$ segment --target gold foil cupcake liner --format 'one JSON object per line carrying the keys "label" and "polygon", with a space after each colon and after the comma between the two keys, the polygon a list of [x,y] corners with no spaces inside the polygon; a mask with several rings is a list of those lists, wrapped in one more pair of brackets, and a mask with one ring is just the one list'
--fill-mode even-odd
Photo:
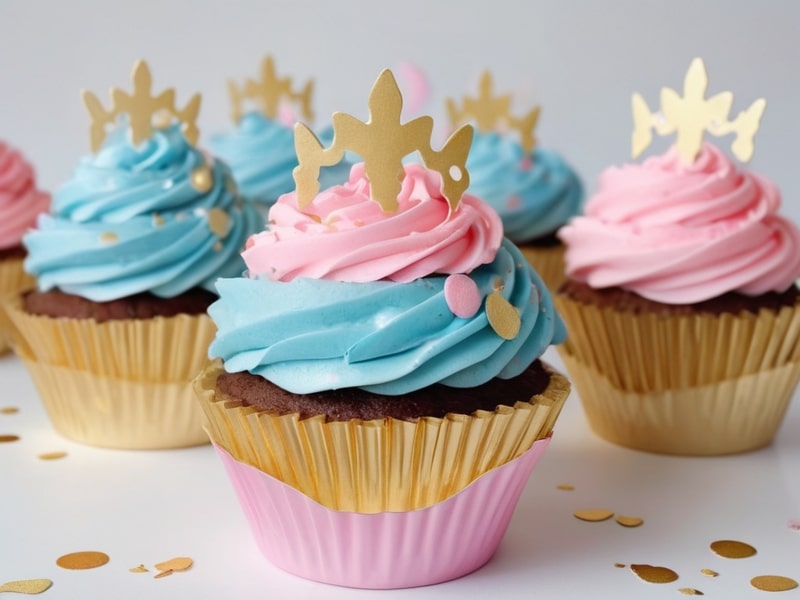
{"label": "gold foil cupcake liner", "polygon": [[215,334],[215,324],[206,314],[118,320],[99,323],[92,319],[54,318],[30,314],[21,309],[21,297],[15,297],[5,306],[14,325],[14,342],[17,352],[24,358],[49,365],[66,367],[119,380],[160,382],[190,382],[207,363],[207,349]]}
{"label": "gold foil cupcake liner", "polygon": [[541,277],[551,293],[555,294],[561,286],[566,280],[564,255],[565,253],[565,245],[559,244],[548,247],[541,247],[530,244],[523,244],[518,246],[526,259],[533,267]]}
{"label": "gold foil cupcake liner", "polygon": [[[646,392],[640,392],[618,388],[608,378],[567,351],[562,351],[561,355],[574,383],[590,425],[598,435],[616,444],[651,452],[688,455],[718,455],[744,452],[768,445],[776,435],[800,377],[800,361],[789,362],[779,367],[699,386]],[[673,360],[683,360],[679,354]]]}
{"label": "gold foil cupcake liner", "polygon": [[537,440],[549,436],[571,387],[565,377],[553,371],[547,389],[527,402],[518,402],[513,406],[498,406],[495,411],[478,411],[472,415],[450,414],[443,418],[423,417],[414,422],[389,418],[366,421],[326,422],[324,415],[301,420],[297,414],[279,415],[244,406],[216,391],[216,381],[223,368],[217,360],[195,379],[195,388],[207,418],[209,436],[238,460],[269,474],[331,509],[364,513],[413,510],[436,504],[462,489],[479,476],[523,454]]}
{"label": "gold foil cupcake liner", "polygon": [[704,313],[668,316],[649,313],[642,314],[576,302],[559,293],[556,297],[556,307],[567,325],[568,339],[558,348],[562,357],[570,356],[601,373],[613,387],[631,392],[658,392],[704,386],[782,367],[788,363],[800,362],[800,304],[775,311],[763,309],[756,314],[744,311],[738,314],[726,313],[718,316]]}
{"label": "gold foil cupcake liner", "polygon": [[202,417],[190,380],[163,382],[124,380],[66,367],[39,362],[23,356],[23,360],[39,393],[54,428],[63,436],[88,445],[125,449],[165,449],[192,446],[208,443],[208,438],[202,427]]}
{"label": "gold foil cupcake liner", "polygon": [[0,261],[0,354],[10,350],[12,324],[3,305],[4,301],[23,292],[35,288],[35,279],[24,271],[23,264],[24,258],[13,258]]}

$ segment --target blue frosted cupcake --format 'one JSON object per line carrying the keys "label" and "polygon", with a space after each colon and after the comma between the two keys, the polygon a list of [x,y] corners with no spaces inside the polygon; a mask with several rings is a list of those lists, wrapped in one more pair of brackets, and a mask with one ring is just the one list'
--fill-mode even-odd
{"label": "blue frosted cupcake", "polygon": [[[206,441],[189,382],[204,363],[205,351],[215,331],[205,311],[213,299],[216,278],[240,275],[245,268],[239,254],[248,236],[263,226],[256,208],[238,196],[228,167],[192,146],[199,95],[180,111],[169,94],[149,98],[150,73],[143,62],[134,69],[134,94],[115,90],[114,106],[107,112],[93,95],[85,99],[93,119],[93,139],[98,151],[80,162],[71,179],[54,194],[51,213],[41,215],[35,228],[22,239],[28,253],[24,268],[38,279],[38,289],[16,298],[9,308],[18,339],[15,349],[28,367],[55,428],[66,437],[93,445],[127,448],[160,448],[193,445]],[[173,122],[157,129],[150,124],[151,111],[169,112]],[[115,123],[115,129],[103,140],[107,123]]]}

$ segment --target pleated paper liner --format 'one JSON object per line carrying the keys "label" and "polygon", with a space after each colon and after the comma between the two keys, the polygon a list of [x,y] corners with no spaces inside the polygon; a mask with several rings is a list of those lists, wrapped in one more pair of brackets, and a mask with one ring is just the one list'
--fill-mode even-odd
{"label": "pleated paper liner", "polygon": [[7,312],[14,324],[14,343],[19,345],[18,353],[33,360],[50,365],[61,366],[122,380],[161,382],[191,381],[207,363],[207,349],[215,334],[215,326],[207,314],[189,315],[183,314],[166,318],[116,320],[99,323],[92,319],[54,318],[30,314],[21,309],[21,297],[16,297],[6,304]]}
{"label": "pleated paper liner", "polygon": [[549,290],[554,294],[557,292],[566,279],[564,258],[565,248],[563,244],[548,247],[531,245],[519,244],[519,248],[524,256],[541,277]]}
{"label": "pleated paper liner", "polygon": [[158,382],[120,379],[38,361],[22,356],[23,360],[37,389],[54,428],[63,436],[78,442],[94,446],[123,449],[166,449],[193,446],[208,443],[208,438],[202,427],[202,414],[197,404],[196,397],[188,380]]}
{"label": "pleated paper liner", "polygon": [[215,333],[215,326],[207,314],[122,320],[98,323],[92,319],[53,318],[28,314],[20,308],[21,300],[18,296],[6,304],[13,325],[14,349],[27,366],[55,428],[66,437],[86,444],[119,448],[171,448],[208,443],[202,427],[202,413],[196,402],[191,381],[207,362],[207,349]]}
{"label": "pleated paper liner", "polygon": [[23,258],[0,260],[0,355],[10,350],[11,332],[12,325],[2,304],[4,300],[31,289],[35,286],[35,279],[23,270]]}
{"label": "pleated paper liner", "polygon": [[716,315],[701,313],[683,316],[646,313],[641,314],[578,302],[558,293],[555,306],[567,325],[568,339],[559,348],[559,354],[571,356],[602,374],[613,387],[633,392],[656,392],[702,386],[775,369],[800,360],[800,303],[774,311],[762,309],[757,313],[744,312]]}
{"label": "pleated paper liner", "polygon": [[322,505],[335,510],[371,513],[414,510],[437,503],[462,489],[479,476],[521,455],[537,441],[550,434],[570,389],[567,379],[552,370],[549,385],[543,393],[513,406],[498,406],[494,412],[478,411],[473,415],[450,414],[443,418],[421,418],[414,422],[388,418],[368,421],[326,422],[324,416],[301,419],[296,414],[278,415],[245,406],[216,392],[216,381],[223,368],[215,361],[195,380],[195,388],[206,415],[211,439],[238,460],[254,467],[293,487]]}
{"label": "pleated paper liner", "polygon": [[800,377],[800,361],[792,361],[775,368],[699,386],[644,392],[620,389],[592,366],[584,363],[568,351],[561,350],[561,356],[575,385],[591,428],[600,436],[613,443],[650,452],[687,455],[718,455],[738,453],[757,449],[769,444],[777,433]]}

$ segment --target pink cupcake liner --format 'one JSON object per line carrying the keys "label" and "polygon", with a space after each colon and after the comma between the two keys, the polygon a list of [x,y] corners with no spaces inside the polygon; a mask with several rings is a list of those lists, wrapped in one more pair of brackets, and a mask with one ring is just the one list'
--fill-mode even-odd
{"label": "pink cupcake liner", "polygon": [[523,455],[481,476],[458,493],[439,503],[416,511],[367,514],[336,511],[325,507],[290,486],[251,466],[237,461],[226,450],[215,444],[261,552],[271,562],[287,572],[319,582],[357,588],[384,589],[424,586],[461,577],[481,567],[491,558],[503,538],[517,503],[533,468],[549,444],[550,437],[538,441]]}

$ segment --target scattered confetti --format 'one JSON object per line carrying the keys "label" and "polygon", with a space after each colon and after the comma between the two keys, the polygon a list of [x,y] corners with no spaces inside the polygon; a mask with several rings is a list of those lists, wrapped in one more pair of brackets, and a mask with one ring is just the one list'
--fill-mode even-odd
{"label": "scattered confetti", "polygon": [[9,407],[4,407],[0,408],[0,414],[4,414],[8,415],[15,414],[19,412],[19,409],[16,407],[7,406]]}
{"label": "scattered confetti", "polygon": [[574,512],[574,516],[580,520],[592,522],[599,522],[604,521],[610,518],[614,515],[613,511],[605,509],[582,509]]}
{"label": "scattered confetti", "polygon": [[719,576],[719,573],[711,569],[710,569],[705,568],[700,570],[701,574],[702,574],[709,577],[715,577]]}
{"label": "scattered confetti", "polygon": [[142,564],[141,564],[137,566],[129,569],[129,572],[134,573],[142,573],[149,572],[149,570]]}
{"label": "scattered confetti", "polygon": [[153,214],[152,212],[152,218],[153,226],[155,227],[159,227],[164,225],[165,221],[164,217],[155,211]]}
{"label": "scattered confetti", "polygon": [[38,454],[38,458],[42,460],[57,460],[66,457],[67,453],[63,451],[55,451],[53,452],[49,452]]}
{"label": "scattered confetti", "polygon": [[100,235],[100,240],[102,244],[107,245],[111,245],[115,244],[119,242],[119,237],[116,233],[112,232],[105,232]]}
{"label": "scattered confetti", "polygon": [[800,532],[800,519],[790,519],[787,523],[788,528],[794,530],[792,531],[796,531]]}
{"label": "scattered confetti", "polygon": [[621,568],[619,569],[625,568],[626,565],[623,563],[622,563],[616,562],[618,563],[614,563],[614,566],[617,568]]}
{"label": "scattered confetti", "polygon": [[229,216],[224,210],[218,207],[213,207],[208,214],[208,225],[211,232],[218,237],[223,238],[228,234],[229,224]]}
{"label": "scattered confetti", "polygon": [[558,490],[567,491],[574,491],[575,487],[573,485],[569,484],[559,484],[556,486]]}
{"label": "scattered confetti", "polygon": [[168,570],[161,571],[157,573],[154,577],[155,578],[161,578],[172,575],[175,571],[172,569],[166,569]]}
{"label": "scattered confetti", "polygon": [[646,564],[632,564],[630,567],[631,571],[641,579],[647,582],[661,584],[666,583],[670,583],[678,579],[678,574],[669,568],[658,566],[654,566]]}
{"label": "scattered confetti", "polygon": [[701,591],[694,588],[679,588],[679,592],[685,595],[697,595],[701,596],[705,594]]}
{"label": "scattered confetti", "polygon": [[56,564],[62,568],[74,570],[90,569],[102,566],[109,562],[109,556],[103,552],[91,551],[82,551],[63,555],[56,560]]}
{"label": "scattered confetti", "polygon": [[192,567],[193,563],[192,559],[188,557],[176,557],[157,564],[156,563],[155,568],[160,571],[170,570],[177,571],[185,571]]}
{"label": "scattered confetti", "polygon": [[0,592],[10,592],[26,594],[38,594],[43,592],[50,588],[53,582],[48,579],[31,579],[27,580],[23,580],[11,581],[0,585]]}
{"label": "scattered confetti", "polygon": [[197,168],[191,173],[190,180],[191,186],[197,191],[201,193],[207,193],[213,186],[213,177],[210,169],[205,165]]}
{"label": "scattered confetti", "polygon": [[746,543],[732,540],[718,540],[711,543],[710,547],[713,552],[725,558],[736,559],[751,557],[757,553],[756,549],[752,546]]}
{"label": "scattered confetti", "polygon": [[11,434],[3,434],[5,435],[0,435],[0,443],[8,443],[17,441],[20,439],[19,436]]}
{"label": "scattered confetti", "polygon": [[798,587],[798,582],[790,578],[776,575],[763,575],[752,578],[750,582],[754,588],[764,591],[774,592],[787,591]]}
{"label": "scattered confetti", "polygon": [[486,312],[489,323],[497,335],[506,340],[511,340],[515,338],[519,332],[521,325],[521,320],[518,312],[502,295],[499,291],[494,291],[486,298]]}
{"label": "scattered confetti", "polygon": [[624,516],[620,515],[615,518],[616,522],[622,526],[631,528],[641,526],[645,521],[640,517]]}
{"label": "scattered confetti", "polygon": [[462,274],[452,274],[447,277],[444,283],[443,291],[445,300],[451,312],[457,317],[465,319],[470,319],[477,313],[480,308],[482,301],[481,293],[475,281],[466,275]]}

